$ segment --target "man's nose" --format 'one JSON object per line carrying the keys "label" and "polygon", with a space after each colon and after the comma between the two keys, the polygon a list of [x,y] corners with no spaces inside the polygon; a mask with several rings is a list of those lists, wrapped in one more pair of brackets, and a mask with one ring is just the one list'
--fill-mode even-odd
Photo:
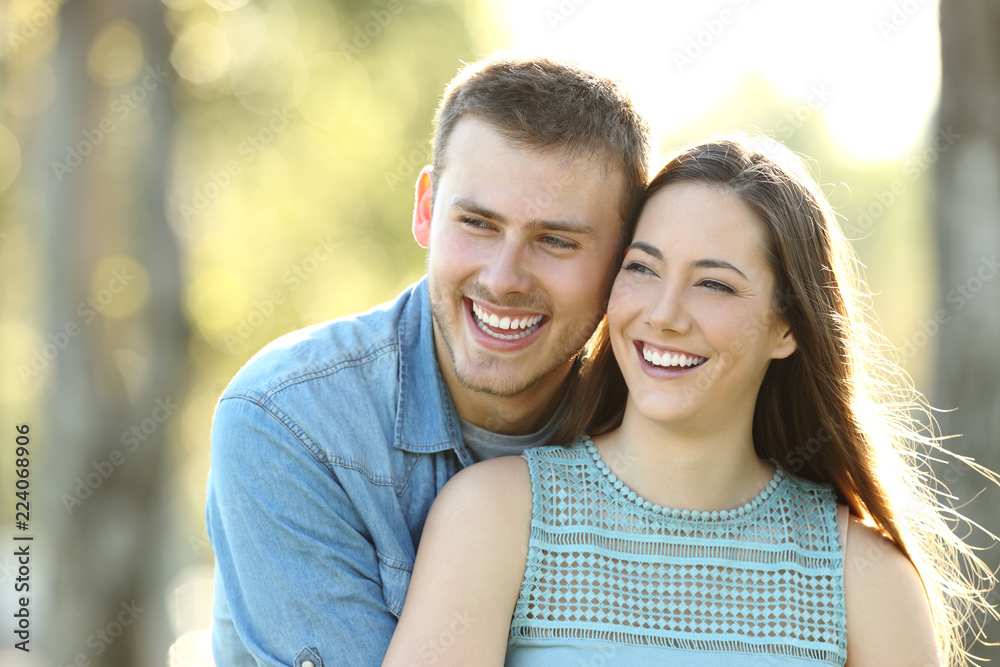
{"label": "man's nose", "polygon": [[530,260],[529,253],[520,243],[512,239],[504,242],[488,260],[480,273],[479,281],[494,294],[499,295],[530,292],[534,286],[534,281],[529,264]]}

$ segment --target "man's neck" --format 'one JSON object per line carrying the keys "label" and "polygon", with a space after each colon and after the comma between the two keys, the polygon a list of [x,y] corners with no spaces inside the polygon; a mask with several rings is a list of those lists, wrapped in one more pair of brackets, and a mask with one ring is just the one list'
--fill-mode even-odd
{"label": "man's neck", "polygon": [[446,351],[438,354],[441,371],[459,417],[474,425],[495,433],[509,435],[522,435],[536,432],[546,425],[559,406],[569,385],[574,363],[570,360],[544,377],[533,386],[517,395],[508,397],[498,396],[466,387],[457,378],[449,355]]}
{"label": "man's neck", "polygon": [[571,361],[565,369],[560,369],[552,374],[562,376],[561,381],[554,383],[552,376],[545,378],[537,385],[515,397],[500,397],[468,389],[455,380],[455,386],[448,384],[458,416],[464,420],[494,433],[510,435],[522,435],[536,432],[545,426],[556,411],[569,384],[569,372],[572,367]]}

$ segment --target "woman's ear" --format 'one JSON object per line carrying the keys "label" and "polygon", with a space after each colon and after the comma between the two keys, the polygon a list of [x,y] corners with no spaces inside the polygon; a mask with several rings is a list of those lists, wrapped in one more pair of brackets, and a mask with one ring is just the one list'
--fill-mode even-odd
{"label": "woman's ear", "polygon": [[774,342],[771,355],[771,359],[782,359],[787,357],[797,350],[797,342],[789,324],[785,318],[781,317],[775,322],[774,335]]}
{"label": "woman's ear", "polygon": [[431,166],[425,166],[421,171],[416,181],[415,204],[412,229],[414,237],[419,245],[424,248],[429,248],[430,229],[432,214],[433,171]]}

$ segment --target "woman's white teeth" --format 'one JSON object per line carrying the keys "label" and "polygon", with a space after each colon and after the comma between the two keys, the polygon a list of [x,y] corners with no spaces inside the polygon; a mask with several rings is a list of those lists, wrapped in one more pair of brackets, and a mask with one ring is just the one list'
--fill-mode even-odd
{"label": "woman's white teeth", "polygon": [[680,353],[661,353],[644,346],[643,349],[643,356],[645,360],[654,365],[664,367],[689,367],[699,365],[707,360],[703,357],[699,357],[687,355]]}
{"label": "woman's white teeth", "polygon": [[472,309],[479,323],[505,330],[521,330],[533,327],[541,321],[543,315],[529,316],[521,318],[500,317],[496,314],[490,313],[473,302]]}

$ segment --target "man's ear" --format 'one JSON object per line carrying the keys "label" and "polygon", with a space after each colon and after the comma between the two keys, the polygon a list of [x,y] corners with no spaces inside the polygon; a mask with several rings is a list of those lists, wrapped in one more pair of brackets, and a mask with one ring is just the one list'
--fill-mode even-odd
{"label": "man's ear", "polygon": [[425,166],[421,171],[416,181],[415,204],[412,229],[414,237],[419,245],[424,248],[428,248],[429,244],[432,210],[433,171],[431,166]]}
{"label": "man's ear", "polygon": [[775,333],[776,339],[771,355],[771,359],[782,359],[788,357],[797,350],[797,342],[788,322],[782,316],[775,324]]}

